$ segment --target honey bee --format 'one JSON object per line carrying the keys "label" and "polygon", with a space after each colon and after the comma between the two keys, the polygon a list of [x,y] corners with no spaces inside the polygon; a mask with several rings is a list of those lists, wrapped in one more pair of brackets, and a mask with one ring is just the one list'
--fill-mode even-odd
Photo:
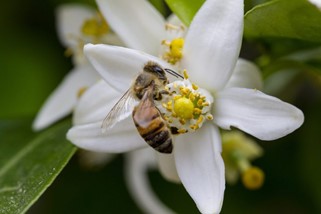
{"label": "honey bee", "polygon": [[133,121],[140,135],[146,142],[149,145],[157,151],[163,153],[171,153],[173,149],[172,138],[170,129],[167,125],[160,111],[155,105],[154,100],[162,100],[162,94],[167,93],[164,89],[165,85],[169,83],[165,71],[178,78],[178,77],[183,78],[181,75],[169,69],[164,69],[156,63],[151,61],[148,61],[143,68],[143,71],[138,75],[133,84],[114,106],[103,121],[102,128],[103,132],[109,129],[117,123],[132,114]]}

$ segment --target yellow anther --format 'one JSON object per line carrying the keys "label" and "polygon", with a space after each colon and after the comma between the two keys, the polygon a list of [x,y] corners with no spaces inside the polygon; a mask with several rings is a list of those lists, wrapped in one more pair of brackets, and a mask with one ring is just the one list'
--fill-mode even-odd
{"label": "yellow anther", "polygon": [[202,123],[204,118],[203,118],[202,114],[198,119],[196,123],[196,125],[198,125]]}
{"label": "yellow anther", "polygon": [[194,109],[194,105],[191,100],[188,99],[184,97],[181,98],[176,100],[175,99],[174,106],[174,111],[178,117],[182,118],[183,119],[191,119],[193,116]]}
{"label": "yellow anther", "polygon": [[[187,73],[187,70],[185,68],[183,71],[184,79],[188,79],[189,77]],[[194,90],[195,90],[195,89],[194,88]]]}
{"label": "yellow anther", "polygon": [[195,99],[195,95],[192,93],[189,94],[189,99],[192,101],[196,100]]}
{"label": "yellow anther", "polygon": [[203,102],[202,106],[209,106],[209,103],[207,102]]}
{"label": "yellow anther", "polygon": [[187,132],[187,130],[185,129],[178,129],[177,132],[181,134],[183,134]]}
{"label": "yellow anther", "polygon": [[179,119],[179,122],[182,124],[180,125],[185,125],[186,121],[183,119]]}
{"label": "yellow anther", "polygon": [[181,28],[177,26],[169,23],[166,23],[165,25],[165,29],[168,30],[178,30]]}
{"label": "yellow anther", "polygon": [[184,96],[188,95],[190,92],[191,91],[187,88],[182,86],[181,88],[180,86],[180,93]]}
{"label": "yellow anther", "polygon": [[242,176],[242,181],[245,187],[249,189],[254,190],[259,188],[263,185],[264,181],[264,173],[260,168],[256,167],[250,167],[246,170],[245,170]]}
{"label": "yellow anther", "polygon": [[201,99],[200,98],[197,102],[197,106],[198,106],[202,107],[203,105],[203,100]]}
{"label": "yellow anther", "polygon": [[189,127],[193,130],[195,130],[199,129],[199,126],[195,124],[196,125],[192,125]]}
{"label": "yellow anther", "polygon": [[78,90],[77,94],[77,98],[80,98],[88,88],[89,87],[84,87],[86,86],[82,87]]}
{"label": "yellow anther", "polygon": [[166,40],[162,40],[161,43],[163,45],[170,46],[170,42]]}
{"label": "yellow anther", "polygon": [[203,111],[199,108],[194,108],[194,112],[193,110],[194,114],[201,114],[202,112]]}
{"label": "yellow anther", "polygon": [[199,87],[193,83],[192,84],[192,88],[195,90],[197,90]]}
{"label": "yellow anther", "polygon": [[177,118],[177,114],[174,112],[173,111],[171,115],[173,118]]}
{"label": "yellow anther", "polygon": [[174,88],[177,88],[178,86],[176,82],[174,82],[173,85]]}
{"label": "yellow anther", "polygon": [[206,117],[207,120],[213,120],[214,119],[213,116],[214,115],[208,114]]}
{"label": "yellow anther", "polygon": [[171,100],[166,103],[168,104],[166,105],[171,106],[173,102],[171,101],[173,100]]}

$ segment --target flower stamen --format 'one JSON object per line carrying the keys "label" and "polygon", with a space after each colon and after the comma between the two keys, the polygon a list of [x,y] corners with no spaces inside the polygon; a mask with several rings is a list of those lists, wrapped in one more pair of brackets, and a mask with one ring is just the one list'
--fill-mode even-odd
{"label": "flower stamen", "polygon": [[162,45],[168,46],[167,47],[167,52],[166,50],[162,57],[162,58],[171,64],[175,65],[178,61],[180,61],[183,56],[183,53],[184,39],[180,37],[178,38],[176,38],[171,41],[165,41],[167,40],[162,41]]}
{"label": "flower stamen", "polygon": [[77,95],[78,100],[85,92],[88,88],[89,87],[83,86],[85,87],[82,87],[78,90]]}
{"label": "flower stamen", "polygon": [[98,38],[108,33],[110,29],[107,23],[103,17],[99,12],[98,15],[89,19],[85,20],[85,21],[82,26],[81,31],[85,36],[91,36],[97,38]]}
{"label": "flower stamen", "polygon": [[186,78],[189,78],[185,69],[184,74],[185,79],[182,81],[176,81],[167,85],[165,89],[168,93],[161,102],[161,108],[159,108],[161,112],[164,116],[164,119],[169,123],[171,127],[175,129],[179,134],[194,131],[200,128],[205,121],[214,119],[210,112],[211,108],[212,98],[209,93],[205,95],[205,90],[201,91],[198,86],[192,83]]}

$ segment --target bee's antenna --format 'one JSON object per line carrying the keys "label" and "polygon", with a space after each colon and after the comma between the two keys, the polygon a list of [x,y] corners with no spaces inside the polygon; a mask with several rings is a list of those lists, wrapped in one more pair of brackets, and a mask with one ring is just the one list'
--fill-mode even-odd
{"label": "bee's antenna", "polygon": [[184,79],[184,77],[178,73],[170,69],[166,68],[164,70],[170,74],[176,77],[176,78],[181,77],[179,78]]}

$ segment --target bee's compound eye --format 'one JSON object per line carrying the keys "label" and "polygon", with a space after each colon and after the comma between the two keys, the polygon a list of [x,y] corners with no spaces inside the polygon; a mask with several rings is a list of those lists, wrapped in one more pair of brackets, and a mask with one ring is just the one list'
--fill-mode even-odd
{"label": "bee's compound eye", "polygon": [[158,66],[154,66],[153,71],[154,69],[154,72],[158,74],[163,75],[165,74],[164,70],[160,67]]}

